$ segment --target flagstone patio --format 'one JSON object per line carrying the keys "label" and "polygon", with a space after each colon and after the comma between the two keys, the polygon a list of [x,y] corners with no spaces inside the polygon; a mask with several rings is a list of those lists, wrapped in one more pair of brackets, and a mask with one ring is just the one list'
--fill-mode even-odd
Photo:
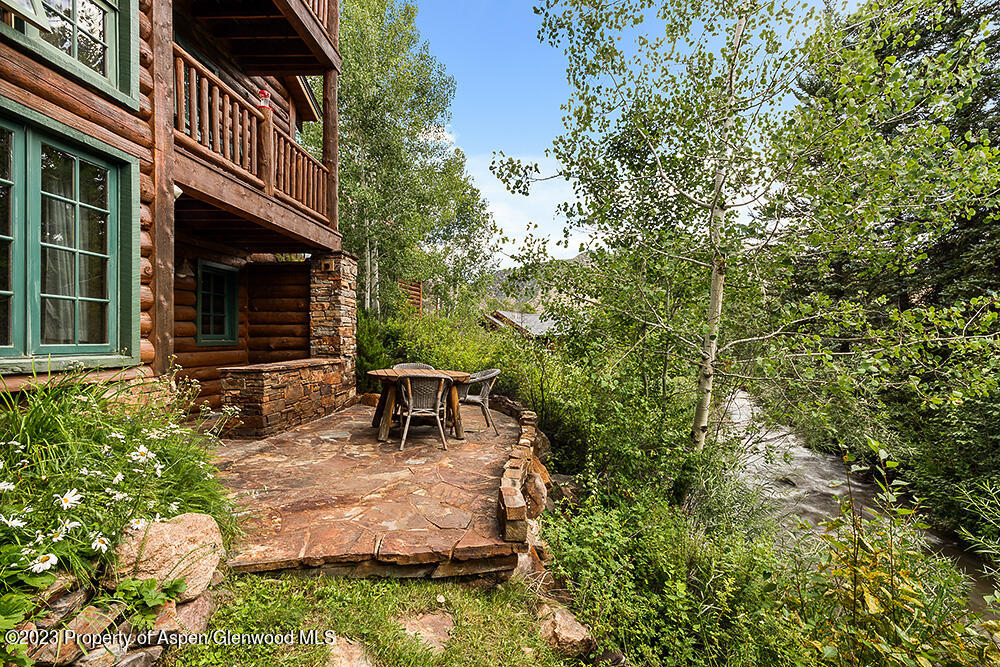
{"label": "flagstone patio", "polygon": [[350,576],[445,577],[508,571],[516,566],[518,544],[502,540],[497,514],[498,491],[505,464],[520,434],[517,420],[493,411],[500,436],[489,429],[478,408],[463,407],[467,441],[448,440],[449,451],[444,451],[435,426],[411,427],[405,450],[399,451],[399,430],[394,427],[390,442],[378,443],[372,426],[373,408],[359,405],[259,441],[226,441],[216,456],[221,475],[243,513],[245,533],[232,550],[229,565],[237,570],[255,572],[296,568]]}

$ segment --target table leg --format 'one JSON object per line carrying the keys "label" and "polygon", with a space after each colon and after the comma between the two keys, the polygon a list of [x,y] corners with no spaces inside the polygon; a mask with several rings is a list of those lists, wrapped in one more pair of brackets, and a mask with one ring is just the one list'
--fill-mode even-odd
{"label": "table leg", "polygon": [[448,396],[449,407],[452,413],[453,421],[455,429],[455,437],[460,440],[465,440],[465,434],[461,414],[457,388],[453,384]]}
{"label": "table leg", "polygon": [[372,427],[375,428],[379,426],[386,402],[390,385],[389,383],[383,383],[383,386],[372,421]]}
{"label": "table leg", "polygon": [[378,441],[383,442],[388,441],[396,400],[396,384],[390,384],[386,394],[386,399],[379,425],[378,436]]}

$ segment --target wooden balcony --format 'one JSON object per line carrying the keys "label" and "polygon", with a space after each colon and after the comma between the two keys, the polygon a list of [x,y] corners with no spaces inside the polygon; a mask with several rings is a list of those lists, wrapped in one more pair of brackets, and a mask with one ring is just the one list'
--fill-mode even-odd
{"label": "wooden balcony", "polygon": [[182,189],[225,210],[313,246],[331,249],[340,245],[329,207],[330,170],[273,123],[271,110],[260,110],[175,43],[174,48],[174,140],[178,149],[175,179]]}
{"label": "wooden balcony", "polygon": [[216,38],[225,43],[245,71],[250,75],[321,74],[330,70],[340,70],[341,60],[337,47],[338,0],[216,0],[191,2],[190,14],[205,24]]}

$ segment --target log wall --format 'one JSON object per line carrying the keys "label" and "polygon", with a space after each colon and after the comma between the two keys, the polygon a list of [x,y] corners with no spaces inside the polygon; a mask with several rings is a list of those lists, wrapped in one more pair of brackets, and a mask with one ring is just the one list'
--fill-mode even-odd
{"label": "log wall", "polygon": [[249,364],[267,363],[309,358],[309,265],[304,261],[272,264],[250,264],[247,268],[249,323]]}

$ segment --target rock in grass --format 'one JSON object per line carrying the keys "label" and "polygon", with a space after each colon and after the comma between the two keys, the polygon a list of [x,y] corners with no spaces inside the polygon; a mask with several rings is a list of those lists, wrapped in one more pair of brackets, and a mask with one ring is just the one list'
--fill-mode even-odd
{"label": "rock in grass", "polygon": [[397,620],[407,634],[419,640],[434,653],[439,654],[443,653],[455,623],[450,613],[443,611],[427,613],[404,617]]}
{"label": "rock in grass", "polygon": [[577,657],[590,652],[595,648],[595,641],[586,627],[581,624],[569,610],[564,607],[545,603],[538,608],[539,629],[541,637],[555,652],[564,657],[570,658]]}
{"label": "rock in grass", "polygon": [[352,641],[343,637],[338,637],[336,643],[331,646],[327,662],[325,667],[373,667],[372,663],[367,659],[365,652],[364,647],[361,643]]}
{"label": "rock in grass", "polygon": [[207,514],[189,513],[178,516],[166,521],[150,523],[144,530],[133,532],[117,549],[118,562],[105,584],[111,590],[116,589],[118,580],[130,577],[142,580],[154,578],[159,584],[180,578],[185,580],[186,588],[177,601],[182,602],[193,600],[202,594],[210,584],[223,552],[221,532],[215,520]]}

